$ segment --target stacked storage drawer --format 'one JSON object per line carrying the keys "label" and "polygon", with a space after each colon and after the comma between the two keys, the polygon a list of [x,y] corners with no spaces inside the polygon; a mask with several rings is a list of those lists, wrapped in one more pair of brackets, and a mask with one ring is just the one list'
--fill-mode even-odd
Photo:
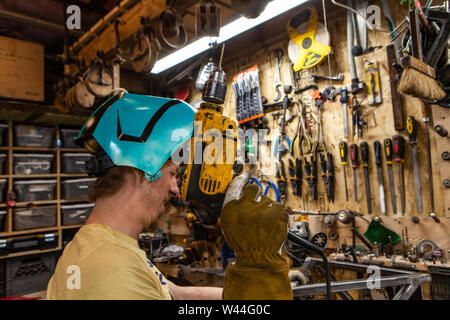
{"label": "stacked storage drawer", "polygon": [[5,146],[9,143],[8,142],[6,138],[6,134],[5,134],[9,126],[7,124],[1,123],[0,124],[0,146]]}
{"label": "stacked storage drawer", "polygon": [[62,143],[62,147],[69,148],[81,148],[75,144],[74,141],[78,136],[80,131],[80,129],[69,129],[61,128],[60,130]]}
{"label": "stacked storage drawer", "polygon": [[3,153],[1,153],[0,156],[0,174],[4,174],[6,172],[5,167],[5,161],[7,157],[7,155]]}
{"label": "stacked storage drawer", "polygon": [[0,239],[0,256],[5,256],[9,254],[14,253],[35,250],[44,250],[56,248],[58,245],[58,233],[54,232],[50,232],[50,233],[26,235],[11,237],[4,239]]}
{"label": "stacked storage drawer", "polygon": [[57,206],[52,205],[50,206],[41,206],[34,208],[24,208],[14,209],[13,216],[14,221],[13,226],[15,231],[26,230],[30,229],[51,227],[56,226],[57,210]]}
{"label": "stacked storage drawer", "polygon": [[54,136],[56,129],[53,127],[42,127],[26,125],[14,125],[14,138],[15,146],[24,147],[53,147]]}
{"label": "stacked storage drawer", "polygon": [[62,172],[65,173],[87,173],[87,171],[86,162],[90,160],[90,159],[94,156],[88,153],[66,153],[61,155]]}
{"label": "stacked storage drawer", "polygon": [[0,298],[4,298],[6,295],[6,261],[4,260],[0,260]]}
{"label": "stacked storage drawer", "polygon": [[62,220],[62,225],[75,225],[84,224],[90,215],[94,206],[93,202],[92,203],[85,204],[65,205],[61,206]]}
{"label": "stacked storage drawer", "polygon": [[14,174],[30,175],[33,174],[49,174],[51,170],[52,165],[54,156],[53,154],[13,154],[13,158]]}
{"label": "stacked storage drawer", "polygon": [[7,185],[7,180],[5,179],[0,179],[0,202],[3,202],[4,198],[6,183]]}
{"label": "stacked storage drawer", "polygon": [[6,297],[12,296],[28,294],[41,291],[46,290],[49,281],[54,272],[56,265],[56,253],[47,253],[41,254],[7,259],[6,266]]}
{"label": "stacked storage drawer", "polygon": [[57,181],[55,180],[28,180],[24,181],[14,181],[14,189],[16,193],[16,202],[46,201],[55,199],[55,192]]}
{"label": "stacked storage drawer", "polygon": [[76,179],[66,180],[62,182],[62,199],[73,200],[82,199],[86,199],[89,194],[89,188],[93,185],[97,178],[84,178],[80,179]]}
{"label": "stacked storage drawer", "polygon": [[4,221],[6,221],[6,217],[7,211],[3,210],[5,211],[0,211],[0,233],[4,231],[3,230]]}

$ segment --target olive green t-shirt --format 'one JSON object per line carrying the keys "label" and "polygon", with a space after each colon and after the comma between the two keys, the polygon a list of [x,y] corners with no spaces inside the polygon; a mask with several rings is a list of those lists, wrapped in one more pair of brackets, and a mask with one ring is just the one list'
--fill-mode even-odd
{"label": "olive green t-shirt", "polygon": [[52,300],[72,299],[83,300],[107,300],[111,299],[118,300],[140,300],[144,299],[155,300],[167,300],[171,298],[166,279],[150,261],[143,250],[139,248],[137,240],[123,233],[101,224],[89,224],[80,228],[73,239],[66,247],[58,262],[54,273],[48,285],[47,292],[47,299]]}

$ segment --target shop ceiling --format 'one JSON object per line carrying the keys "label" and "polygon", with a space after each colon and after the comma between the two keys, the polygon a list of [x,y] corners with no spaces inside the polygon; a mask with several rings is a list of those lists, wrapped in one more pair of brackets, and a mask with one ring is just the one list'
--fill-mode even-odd
{"label": "shop ceiling", "polygon": [[[63,70],[61,62],[56,57],[63,52],[64,36],[64,1],[68,5],[74,4],[79,6],[81,10],[81,30],[70,31],[68,35],[68,46],[73,45],[86,32],[119,4],[120,0],[72,0],[68,1],[56,0],[0,0],[0,34],[40,43],[45,46],[46,66],[46,82],[55,80],[62,75]],[[286,23],[290,16],[306,5],[315,5],[323,19],[321,7],[323,0],[310,0],[301,6],[291,10],[233,39],[228,40],[224,61],[235,59],[247,51],[263,47],[273,41],[278,41],[283,38],[287,38]],[[187,37],[187,45],[195,40],[195,7],[201,0],[174,0],[171,5],[182,15]],[[221,8],[221,20],[222,26],[238,18],[242,15],[232,9],[231,0],[214,0],[215,4]],[[333,5],[329,1],[325,1],[327,10],[328,21],[340,16],[344,13],[340,8]],[[195,57],[167,71],[162,77],[170,78],[195,60]],[[161,0],[152,0],[152,2],[161,2]]]}

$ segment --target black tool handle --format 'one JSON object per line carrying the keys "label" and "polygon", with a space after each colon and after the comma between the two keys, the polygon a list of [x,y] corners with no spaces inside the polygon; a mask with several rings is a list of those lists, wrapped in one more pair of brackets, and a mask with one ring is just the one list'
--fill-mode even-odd
{"label": "black tool handle", "polygon": [[413,116],[408,116],[406,123],[406,127],[409,138],[409,143],[411,144],[415,144],[418,142],[416,141],[417,135],[417,125],[416,121]]}
{"label": "black tool handle", "polygon": [[289,172],[291,179],[294,179],[295,177],[295,167],[294,163],[292,159],[288,159]]}
{"label": "black tool handle", "polygon": [[368,167],[369,157],[369,147],[367,142],[362,142],[361,141],[360,146],[361,157],[363,164],[364,167]]}
{"label": "black tool handle", "polygon": [[381,165],[381,143],[377,140],[376,140],[373,145],[374,145],[375,161],[376,165],[379,166]]}
{"label": "black tool handle", "polygon": [[302,160],[300,158],[296,158],[296,165],[295,169],[296,177],[299,181],[300,180],[302,179]]}
{"label": "black tool handle", "polygon": [[386,163],[388,164],[392,164],[392,144],[392,140],[388,138],[384,140],[384,150],[386,158]]}
{"label": "black tool handle", "polygon": [[341,141],[339,144],[339,150],[341,162],[341,165],[346,166],[347,164],[347,160],[348,146],[346,142],[345,141]]}
{"label": "black tool handle", "polygon": [[398,135],[395,135],[392,139],[393,143],[393,147],[394,161],[400,163],[400,162],[404,162],[405,156],[405,140],[402,136]]}
{"label": "black tool handle", "polygon": [[352,164],[352,168],[357,168],[359,165],[358,160],[359,162],[358,155],[358,146],[355,144],[351,144],[350,147],[350,155]]}
{"label": "black tool handle", "polygon": [[285,180],[284,181],[286,180],[286,176],[285,169],[283,161],[280,161],[281,175],[281,179]]}

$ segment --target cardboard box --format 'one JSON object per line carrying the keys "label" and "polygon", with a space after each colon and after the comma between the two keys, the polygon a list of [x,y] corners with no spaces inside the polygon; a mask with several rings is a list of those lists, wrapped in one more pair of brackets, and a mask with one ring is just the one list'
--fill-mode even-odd
{"label": "cardboard box", "polygon": [[11,38],[0,36],[0,97],[33,101],[44,101],[44,46],[36,43],[28,42]]}

